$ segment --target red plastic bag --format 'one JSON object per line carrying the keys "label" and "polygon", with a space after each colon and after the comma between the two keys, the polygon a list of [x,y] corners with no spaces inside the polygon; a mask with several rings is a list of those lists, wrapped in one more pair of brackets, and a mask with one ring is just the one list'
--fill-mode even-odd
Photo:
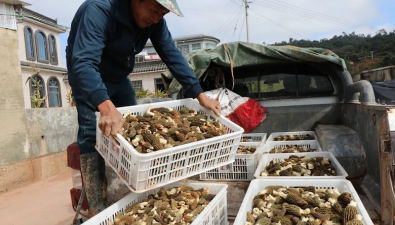
{"label": "red plastic bag", "polygon": [[249,133],[262,122],[265,120],[268,113],[266,109],[258,102],[253,99],[247,97],[243,97],[227,89],[222,88],[214,90],[205,93],[210,99],[216,99],[220,102],[221,108],[221,114],[225,116],[233,122],[237,124],[243,128],[245,133]]}

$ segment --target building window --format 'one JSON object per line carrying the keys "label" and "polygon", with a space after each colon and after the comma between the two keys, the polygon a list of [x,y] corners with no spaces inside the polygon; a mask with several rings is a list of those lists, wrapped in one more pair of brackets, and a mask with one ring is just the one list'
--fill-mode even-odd
{"label": "building window", "polygon": [[59,82],[57,78],[52,78],[48,80],[49,103],[49,107],[61,107],[61,96]]}
{"label": "building window", "polygon": [[45,35],[42,31],[37,31],[36,34],[37,57],[37,61],[45,63],[48,63],[47,43]]}
{"label": "building window", "polygon": [[54,36],[55,35],[50,34],[48,39],[49,46],[50,60],[51,64],[56,65],[58,64],[57,51],[56,40]]}
{"label": "building window", "polygon": [[31,98],[32,108],[44,108],[45,106],[45,91],[43,79],[39,76],[37,76],[35,77],[30,79],[31,88],[30,89],[31,92],[30,93]]}
{"label": "building window", "polygon": [[155,52],[151,52],[153,53],[148,53],[148,55],[159,55]]}
{"label": "building window", "polygon": [[33,32],[31,28],[27,26],[24,28],[25,40],[25,44],[26,56],[27,60],[35,60],[34,44],[33,37]]}
{"label": "building window", "polygon": [[181,52],[184,56],[185,55],[189,53],[189,45],[182,45],[178,46],[178,48]]}
{"label": "building window", "polygon": [[142,91],[143,89],[142,84],[142,80],[134,80],[136,81],[131,81],[132,83],[132,85],[135,91]]}
{"label": "building window", "polygon": [[216,47],[216,44],[214,43],[205,43],[205,49],[212,49]]}
{"label": "building window", "polygon": [[165,91],[165,88],[162,78],[155,78],[155,91],[161,90],[159,91]]}
{"label": "building window", "polygon": [[199,50],[201,49],[201,43],[194,43],[196,44],[192,44],[192,51]]}
{"label": "building window", "polygon": [[144,55],[136,55],[135,58],[135,62],[144,62]]}

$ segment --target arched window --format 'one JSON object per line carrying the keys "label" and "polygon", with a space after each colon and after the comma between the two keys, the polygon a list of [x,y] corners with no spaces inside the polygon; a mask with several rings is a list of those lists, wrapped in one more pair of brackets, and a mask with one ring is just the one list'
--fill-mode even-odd
{"label": "arched window", "polygon": [[29,26],[27,26],[24,28],[25,40],[25,44],[26,56],[27,60],[35,60],[34,42],[33,31]]}
{"label": "arched window", "polygon": [[37,55],[37,61],[45,63],[48,63],[47,42],[45,34],[41,31],[37,31],[36,33],[36,37]]}
{"label": "arched window", "polygon": [[45,107],[45,100],[41,100],[45,97],[45,90],[44,83],[43,79],[39,76],[35,76],[37,77],[31,78],[30,82],[31,86],[30,91],[31,89],[31,98],[32,108],[41,108]]}
{"label": "arched window", "polygon": [[49,107],[61,107],[61,98],[60,87],[59,82],[57,78],[53,77],[48,80],[49,103]]}
{"label": "arched window", "polygon": [[57,53],[56,39],[55,39],[54,35],[50,34],[48,39],[49,47],[50,63],[56,65],[58,64]]}

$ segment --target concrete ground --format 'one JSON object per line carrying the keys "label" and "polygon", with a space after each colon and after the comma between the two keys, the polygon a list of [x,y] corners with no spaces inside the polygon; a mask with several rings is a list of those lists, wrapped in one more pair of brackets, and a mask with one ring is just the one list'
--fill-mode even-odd
{"label": "concrete ground", "polygon": [[[68,171],[32,184],[0,195],[0,224],[17,225],[27,224],[54,225],[71,225],[74,217],[74,212],[71,206],[71,203],[69,191],[72,186],[71,172]],[[379,213],[375,210],[368,200],[360,190],[356,188],[364,205],[375,225],[379,225],[380,217]],[[232,223],[234,218],[229,218],[230,225]],[[358,182],[354,181],[354,186],[355,188]]]}
{"label": "concrete ground", "polygon": [[70,190],[72,186],[71,172],[68,171],[60,174],[34,183],[25,187],[13,190],[0,195],[0,216],[1,220],[0,224],[16,225],[29,224],[52,225],[71,225],[74,217],[74,212],[71,206]]}

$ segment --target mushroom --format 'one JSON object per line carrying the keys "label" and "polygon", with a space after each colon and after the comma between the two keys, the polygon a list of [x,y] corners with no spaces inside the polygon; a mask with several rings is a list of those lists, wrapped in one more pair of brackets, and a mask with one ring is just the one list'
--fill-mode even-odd
{"label": "mushroom", "polygon": [[138,134],[139,135],[136,135],[134,139],[132,141],[133,146],[136,146],[134,147],[138,146],[141,141],[143,141],[143,136]]}

